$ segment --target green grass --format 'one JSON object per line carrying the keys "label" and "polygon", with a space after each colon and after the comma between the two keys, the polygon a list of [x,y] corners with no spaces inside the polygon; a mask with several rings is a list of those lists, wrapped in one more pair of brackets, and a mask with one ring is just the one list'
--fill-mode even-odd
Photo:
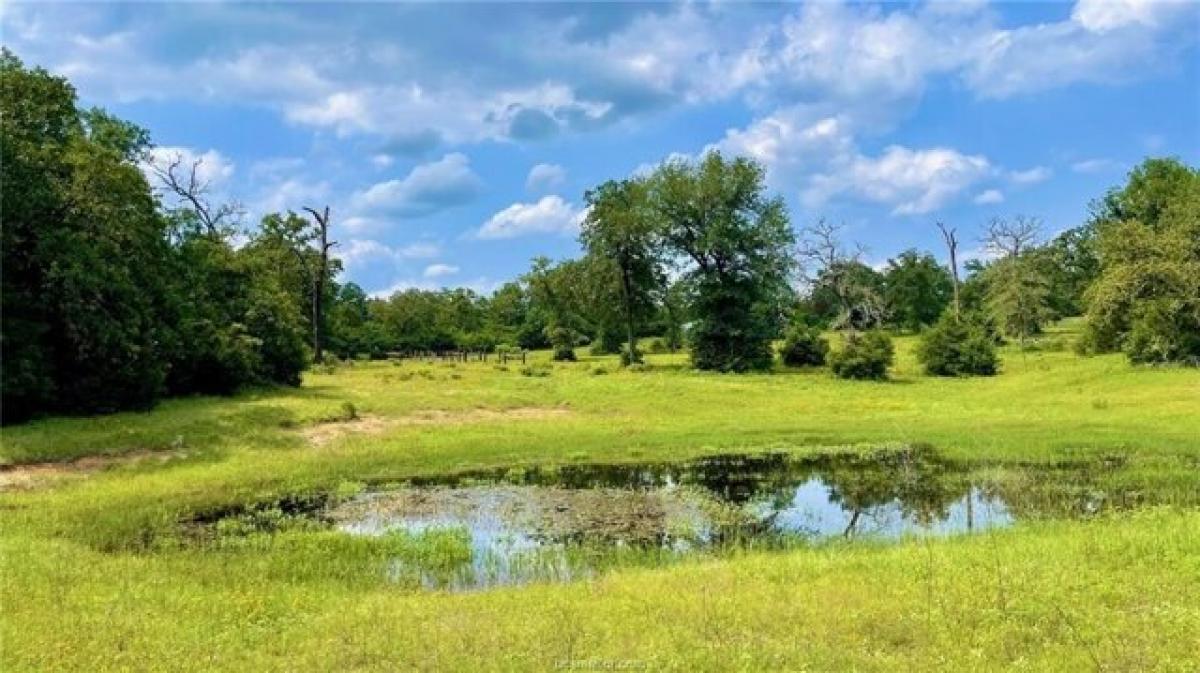
{"label": "green grass", "polygon": [[[0,666],[2,670],[262,670],[545,669],[560,661],[644,662],[649,668],[864,670],[1196,670],[1200,657],[1200,513],[1181,504],[1083,522],[1041,522],[965,538],[884,545],[832,546],[613,571],[594,581],[446,595],[388,583],[378,568],[395,553],[462,553],[454,541],[368,540],[303,529],[202,548],[179,543],[180,519],[241,504],[428,473],[501,465],[680,458],[715,452],[776,449],[800,454],[834,448],[924,443],[979,470],[1122,457],[1126,468],[1105,478],[1148,492],[1192,495],[1155,501],[1189,503],[1200,488],[1200,373],[1193,369],[1131,367],[1121,356],[1079,358],[1068,350],[1004,351],[1002,375],[985,379],[939,380],[919,375],[911,338],[901,338],[891,382],[840,382],[819,369],[733,377],[686,370],[683,356],[650,356],[648,372],[622,372],[612,357],[541,366],[549,376],[524,376],[520,364],[364,363],[306,377],[303,388],[171,401],[148,413],[44,420],[4,430],[0,461],[16,464],[159,452],[176,460],[117,463],[102,472],[70,474],[41,488],[0,494],[0,561],[3,570]],[[308,427],[343,416],[346,401],[370,420],[387,419],[373,434],[346,434],[312,446],[301,433]],[[1073,333],[1069,323],[1046,341],[1062,343]]]}

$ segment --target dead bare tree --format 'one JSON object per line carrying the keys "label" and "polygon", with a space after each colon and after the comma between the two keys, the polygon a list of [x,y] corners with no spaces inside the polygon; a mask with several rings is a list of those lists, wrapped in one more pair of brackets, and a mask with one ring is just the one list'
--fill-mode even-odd
{"label": "dead bare tree", "polygon": [[176,153],[164,161],[155,161],[152,157],[147,159],[145,164],[167,190],[175,195],[184,206],[194,213],[196,217],[210,235],[223,237],[229,235],[235,228],[245,211],[241,204],[235,201],[213,204],[210,199],[212,181],[204,180],[201,173],[203,158],[198,157],[189,162],[185,160],[183,153]]}
{"label": "dead bare tree", "polygon": [[941,232],[949,252],[950,266],[953,284],[953,300],[954,312],[956,321],[961,319],[960,286],[959,270],[957,260],[957,251],[959,242],[956,236],[956,229],[952,228],[947,228],[945,224],[937,221],[936,225]]}
{"label": "dead bare tree", "polygon": [[856,326],[856,315],[868,323],[880,323],[886,317],[883,299],[872,288],[864,286],[854,274],[866,250],[856,243],[852,251],[848,251],[839,240],[839,233],[844,226],[831,223],[822,218],[815,223],[803,229],[797,252],[800,268],[805,282],[811,290],[821,286],[829,289],[838,303],[839,314],[832,325],[836,328],[849,327],[852,331]]}
{"label": "dead bare tree", "polygon": [[338,243],[328,239],[330,220],[330,209],[326,205],[322,211],[305,205],[304,210],[310,213],[314,220],[314,241],[317,245],[318,263],[315,269],[311,269],[300,249],[293,248],[303,268],[307,270],[312,281],[312,318],[314,361],[319,362],[323,360],[322,324],[323,320],[324,290],[327,281],[329,250]]}
{"label": "dead bare tree", "polygon": [[1021,215],[1017,215],[1011,218],[993,217],[988,224],[983,239],[984,244],[989,251],[998,256],[1016,258],[1034,245],[1040,236],[1041,222],[1039,218]]}

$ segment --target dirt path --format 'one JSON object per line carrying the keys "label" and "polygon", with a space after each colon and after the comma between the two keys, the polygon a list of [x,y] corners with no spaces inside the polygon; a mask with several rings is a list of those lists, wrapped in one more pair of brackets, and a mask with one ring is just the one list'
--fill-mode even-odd
{"label": "dirt path", "polygon": [[445,410],[428,410],[405,416],[392,418],[369,415],[364,415],[352,420],[325,422],[305,428],[300,432],[312,445],[320,446],[348,435],[380,435],[396,427],[451,425],[492,422],[504,420],[541,420],[566,417],[572,413],[570,409],[562,407],[516,407],[507,409],[493,409],[481,408],[451,411]]}
{"label": "dirt path", "polygon": [[162,450],[150,450],[144,449],[118,455],[108,455],[88,456],[65,462],[47,462],[16,465],[0,466],[0,492],[32,489],[47,486],[62,480],[83,476],[115,466],[131,465],[148,461],[155,461],[163,463],[187,456],[187,451],[170,449]]}

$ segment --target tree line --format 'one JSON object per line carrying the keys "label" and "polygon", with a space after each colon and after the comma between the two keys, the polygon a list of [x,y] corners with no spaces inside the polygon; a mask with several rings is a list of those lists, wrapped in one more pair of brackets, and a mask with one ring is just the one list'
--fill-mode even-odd
{"label": "tree line", "polygon": [[[485,296],[469,289],[407,290],[374,299],[353,283],[342,283],[330,210],[313,203],[266,216],[250,231],[240,232],[240,206],[214,201],[199,164],[179,158],[147,165],[149,133],[100,109],[81,109],[71,84],[4,52],[0,62],[0,168],[3,173],[3,318],[0,337],[4,421],[18,421],[41,413],[88,413],[147,407],[165,395],[230,392],[254,383],[295,385],[313,359],[383,357],[395,352],[551,348],[556,359],[572,359],[581,345],[637,364],[647,338],[651,349],[688,350],[694,367],[736,373],[772,367],[780,338],[785,363],[803,365],[830,363],[839,376],[883,376],[892,353],[885,331],[923,331],[922,358],[931,374],[995,373],[994,344],[1006,338],[1023,343],[1057,317],[1084,314],[1089,326],[1080,348],[1090,352],[1124,350],[1134,362],[1197,362],[1200,358],[1200,186],[1199,172],[1173,159],[1149,159],[1132,172],[1126,185],[1095,201],[1087,223],[1048,239],[1035,217],[996,218],[985,227],[984,256],[965,260],[961,279],[957,230],[938,223],[952,265],[942,265],[932,252],[908,249],[877,268],[865,263],[863,249],[844,242],[840,226],[823,221],[795,230],[781,198],[767,194],[763,167],[749,159],[710,153],[694,161],[669,161],[649,174],[606,182],[587,192],[581,257],[564,260],[535,259],[526,273]],[[847,335],[841,349],[831,349],[820,334],[835,329]]]}

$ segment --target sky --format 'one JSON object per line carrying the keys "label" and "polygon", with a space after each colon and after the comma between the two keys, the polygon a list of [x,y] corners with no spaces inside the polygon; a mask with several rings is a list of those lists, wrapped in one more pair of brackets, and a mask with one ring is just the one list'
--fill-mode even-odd
{"label": "sky", "polygon": [[83,105],[99,105],[150,130],[157,159],[198,159],[215,198],[243,203],[248,227],[265,213],[329,205],[345,279],[380,297],[408,287],[466,286],[485,293],[526,271],[533,256],[575,257],[584,191],[604,181],[647,172],[666,159],[696,157],[711,150],[754,158],[765,166],[768,188],[785,199],[797,231],[821,218],[843,224],[846,242],[864,245],[868,264],[878,265],[910,246],[944,255],[935,222],[956,227],[969,256],[982,248],[977,236],[990,217],[1023,214],[1042,218],[1047,236],[1083,223],[1089,205],[1147,156],[1173,156],[1200,165],[1200,3],[1123,0],[999,4],[981,1],[779,4],[621,4],[13,3],[0,3],[0,40],[23,60],[71,79]]}

